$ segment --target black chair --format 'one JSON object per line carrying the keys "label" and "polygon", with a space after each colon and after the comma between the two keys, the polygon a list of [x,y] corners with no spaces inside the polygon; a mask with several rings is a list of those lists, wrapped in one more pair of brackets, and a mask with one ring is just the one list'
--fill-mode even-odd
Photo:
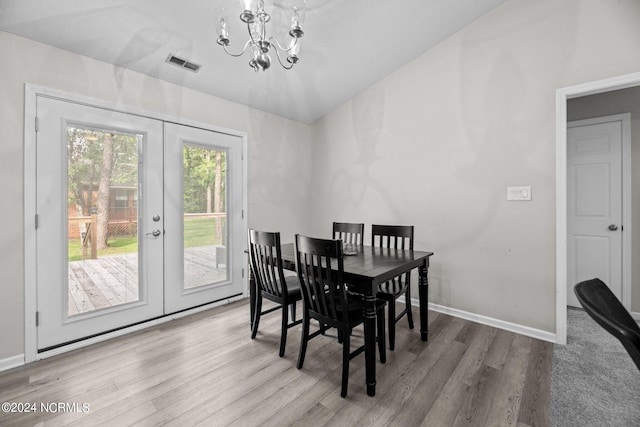
{"label": "black chair", "polygon": [[[297,366],[298,370],[303,367],[308,341],[324,332],[325,328],[336,328],[343,347],[341,396],[346,397],[348,385],[349,361],[364,350],[364,345],[351,352],[350,343],[353,328],[363,322],[363,297],[347,293],[343,277],[344,271],[342,244],[341,240],[325,240],[295,235],[296,268],[301,285],[303,296],[303,320],[301,344]],[[384,301],[377,300],[378,321],[377,326],[377,338],[381,362],[386,363],[384,325]],[[309,333],[310,322],[312,318],[319,321],[321,328],[313,333]]]}
{"label": "black chair", "polygon": [[351,223],[333,222],[333,239],[342,240],[344,245],[345,244],[357,245],[362,246],[364,243],[364,223]]}
{"label": "black chair", "polygon": [[637,323],[605,283],[597,278],[578,283],[574,288],[574,292],[586,312],[600,325],[620,341],[631,357],[637,368],[640,369],[640,328]]}
{"label": "black chair", "polygon": [[[411,305],[410,271],[405,274],[397,277],[380,285],[378,290],[377,297],[389,303],[388,324],[390,350],[394,350],[395,344],[395,324],[406,314],[410,330],[414,328]],[[414,226],[372,225],[372,246],[391,249],[408,249],[413,250],[414,230]],[[405,294],[406,308],[396,316],[395,300]]]}
{"label": "black chair", "polygon": [[[296,302],[302,300],[302,295],[299,282],[295,276],[285,276],[283,272],[280,238],[280,233],[274,232],[263,232],[250,229],[248,233],[248,239],[250,259],[250,265],[256,285],[256,294],[254,310],[254,319],[251,338],[255,338],[258,331],[260,316],[282,308],[281,337],[279,355],[284,357],[288,328],[302,323],[302,320],[296,321]],[[262,312],[262,298],[265,298],[279,305]],[[289,323],[287,307],[291,310],[292,323]]]}

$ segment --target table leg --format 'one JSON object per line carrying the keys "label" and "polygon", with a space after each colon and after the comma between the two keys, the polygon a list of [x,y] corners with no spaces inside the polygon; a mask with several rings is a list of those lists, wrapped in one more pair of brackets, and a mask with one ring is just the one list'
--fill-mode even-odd
{"label": "table leg", "polygon": [[364,295],[364,326],[365,364],[366,378],[367,394],[370,396],[375,396],[376,378],[376,353],[376,322],[375,295],[367,294]]}
{"label": "table leg", "polygon": [[418,288],[419,292],[420,320],[420,327],[421,337],[422,341],[428,341],[428,268],[426,260],[425,263],[419,267],[419,284]]}
{"label": "table leg", "polygon": [[250,323],[250,330],[253,330],[253,324],[255,315],[256,293],[256,286],[255,279],[252,272],[251,268],[249,267],[249,295]]}

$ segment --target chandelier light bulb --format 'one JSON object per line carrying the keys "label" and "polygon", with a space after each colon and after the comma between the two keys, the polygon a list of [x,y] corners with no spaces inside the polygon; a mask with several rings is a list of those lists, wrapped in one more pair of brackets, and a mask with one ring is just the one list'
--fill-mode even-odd
{"label": "chandelier light bulb", "polygon": [[299,38],[303,36],[304,34],[300,26],[300,15],[297,8],[293,6],[292,23],[291,28],[289,32],[289,35],[294,38]]}
{"label": "chandelier light bulb", "polygon": [[219,16],[218,24],[219,36],[217,40],[217,43],[225,47],[229,44],[229,34],[225,18],[221,16],[220,18]]}
{"label": "chandelier light bulb", "polygon": [[289,57],[288,55],[287,60],[291,65],[295,64],[299,62],[299,57],[298,57],[300,50],[301,44],[301,40],[299,39],[295,39],[294,43],[291,47],[289,51]]}
{"label": "chandelier light bulb", "polygon": [[291,55],[295,55],[297,56],[299,54],[301,46],[301,41],[299,40],[297,40],[291,49],[290,52]]}
{"label": "chandelier light bulb", "polygon": [[253,23],[255,19],[255,16],[253,12],[252,5],[252,0],[240,0],[243,5],[244,9],[240,15],[240,20],[248,24]]}
{"label": "chandelier light bulb", "polygon": [[292,22],[292,27],[299,27],[300,25],[300,16],[296,7],[293,7]]}
{"label": "chandelier light bulb", "polygon": [[228,38],[229,33],[228,32],[228,28],[225,20],[224,17],[220,17],[219,20],[220,36],[224,38]]}

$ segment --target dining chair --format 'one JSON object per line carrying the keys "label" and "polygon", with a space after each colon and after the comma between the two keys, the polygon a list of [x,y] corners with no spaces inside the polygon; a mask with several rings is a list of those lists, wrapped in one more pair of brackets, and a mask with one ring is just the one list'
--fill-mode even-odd
{"label": "dining chair", "polygon": [[[390,350],[394,350],[395,344],[395,324],[406,314],[410,330],[414,328],[411,305],[410,271],[402,275],[379,285],[377,298],[388,302],[388,322],[389,344]],[[414,226],[380,225],[372,225],[372,246],[377,247],[391,249],[408,249],[413,250],[414,230]],[[400,313],[396,315],[395,300],[405,294],[406,307]]]}
{"label": "dining chair", "polygon": [[[279,356],[283,357],[285,352],[287,333],[289,328],[302,323],[302,319],[296,321],[296,302],[302,300],[302,295],[299,282],[295,276],[284,276],[281,253],[280,232],[266,232],[249,229],[248,238],[250,261],[250,266],[256,286],[256,296],[254,309],[254,321],[252,327],[251,339],[255,339],[258,329],[261,315],[281,309],[282,313],[280,347]],[[263,297],[277,304],[275,307],[262,311],[262,301]],[[289,323],[287,308],[290,308],[292,323]]]}
{"label": "dining chair", "polygon": [[[349,363],[352,358],[364,351],[364,344],[351,352],[350,341],[353,329],[364,321],[363,297],[347,293],[344,281],[344,265],[341,241],[312,238],[300,235],[295,236],[296,269],[302,290],[303,302],[302,334],[297,369],[303,368],[308,341],[323,333],[325,328],[336,328],[343,344],[341,397],[346,397],[348,385]],[[377,338],[381,363],[386,363],[384,307],[387,303],[376,299],[377,319]],[[317,331],[310,333],[310,321],[313,317],[323,326]]]}
{"label": "dining chair", "polygon": [[638,369],[640,369],[640,327],[615,295],[603,281],[596,278],[577,283],[574,287],[574,292],[585,311],[592,318],[608,332],[620,341],[632,359]]}
{"label": "dining chair", "polygon": [[344,244],[360,245],[360,246],[364,244],[364,223],[353,223],[333,222],[333,239],[342,240]]}

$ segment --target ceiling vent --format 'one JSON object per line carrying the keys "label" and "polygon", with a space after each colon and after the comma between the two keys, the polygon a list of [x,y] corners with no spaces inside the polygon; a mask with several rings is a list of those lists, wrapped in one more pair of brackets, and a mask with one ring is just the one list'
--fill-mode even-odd
{"label": "ceiling vent", "polygon": [[201,66],[181,58],[177,57],[170,53],[166,60],[166,62],[185,69],[189,70],[193,72],[198,72]]}

